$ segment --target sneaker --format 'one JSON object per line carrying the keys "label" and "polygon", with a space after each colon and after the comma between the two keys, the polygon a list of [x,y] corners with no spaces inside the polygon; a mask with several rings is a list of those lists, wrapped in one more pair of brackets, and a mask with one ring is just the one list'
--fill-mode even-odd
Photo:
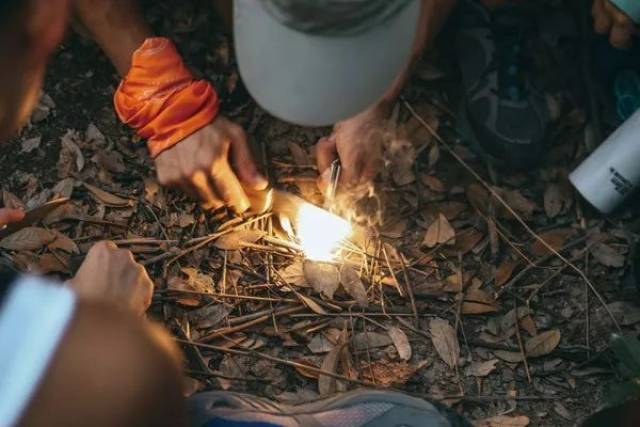
{"label": "sneaker", "polygon": [[462,0],[457,11],[457,34],[455,38],[455,49],[462,76],[464,93],[461,104],[462,131],[489,159],[504,166],[519,169],[529,167],[541,158],[545,151],[547,131],[552,119],[546,97],[532,86],[529,74],[532,67],[527,67],[525,42],[536,21],[520,7],[503,7],[490,11],[477,0]]}
{"label": "sneaker", "polygon": [[284,405],[265,399],[247,395],[219,391],[200,393],[189,399],[192,427],[242,427],[246,426],[263,427],[383,427],[391,426],[416,427],[471,427],[469,423],[453,412],[430,402],[398,393],[372,390],[357,390],[350,392],[299,405]]}

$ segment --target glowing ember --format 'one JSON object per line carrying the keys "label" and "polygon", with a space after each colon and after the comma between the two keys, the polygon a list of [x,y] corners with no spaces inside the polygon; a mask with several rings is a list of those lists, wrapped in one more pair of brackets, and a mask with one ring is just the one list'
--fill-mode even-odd
{"label": "glowing ember", "polygon": [[297,222],[297,234],[306,257],[312,260],[319,261],[330,261],[334,259],[336,250],[338,249],[339,244],[351,234],[351,225],[346,220],[308,203],[305,203],[299,208]]}

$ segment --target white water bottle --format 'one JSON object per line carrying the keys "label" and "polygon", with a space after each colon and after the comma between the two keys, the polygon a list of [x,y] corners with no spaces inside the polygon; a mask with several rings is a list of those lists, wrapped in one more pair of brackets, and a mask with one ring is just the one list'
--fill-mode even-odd
{"label": "white water bottle", "polygon": [[601,212],[607,214],[611,212],[625,200],[640,184],[640,109],[629,118],[613,133],[576,169],[570,174],[569,179],[582,196]]}

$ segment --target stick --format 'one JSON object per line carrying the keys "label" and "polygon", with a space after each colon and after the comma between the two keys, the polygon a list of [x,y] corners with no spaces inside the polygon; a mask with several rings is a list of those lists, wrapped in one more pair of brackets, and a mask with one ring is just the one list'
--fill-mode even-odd
{"label": "stick", "polygon": [[530,371],[527,358],[526,350],[524,346],[522,338],[520,332],[520,328],[518,316],[517,305],[517,300],[514,296],[514,310],[516,314],[515,317],[515,325],[516,335],[520,352],[521,352],[526,373],[529,384],[533,383],[532,382]]}

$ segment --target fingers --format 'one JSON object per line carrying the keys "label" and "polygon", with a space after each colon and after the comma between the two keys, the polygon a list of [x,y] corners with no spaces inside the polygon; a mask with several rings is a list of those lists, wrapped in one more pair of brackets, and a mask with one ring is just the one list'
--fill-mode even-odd
{"label": "fingers", "polygon": [[237,213],[241,213],[247,210],[251,204],[240,182],[231,169],[230,165],[226,162],[222,162],[213,166],[211,172],[211,179],[216,191],[220,196],[225,205],[229,206]]}
{"label": "fingers", "polygon": [[622,49],[627,49],[631,47],[631,38],[634,32],[635,27],[634,24],[629,17],[618,9],[608,1],[604,5],[605,10],[607,11],[612,20],[612,26],[610,34],[610,42],[614,47]]}
{"label": "fingers", "polygon": [[266,189],[268,185],[268,181],[258,169],[245,135],[244,130],[238,126],[233,126],[228,130],[231,134],[230,157],[233,169],[237,174],[240,181],[251,189],[259,191]]}
{"label": "fingers", "polygon": [[592,14],[594,21],[594,29],[597,33],[602,34],[607,34],[611,28],[612,24],[612,20],[610,16],[605,9],[605,5],[604,7],[605,0],[594,0],[592,8]]}
{"label": "fingers", "polygon": [[198,195],[198,197],[202,202],[203,208],[215,210],[224,206],[223,202],[214,191],[210,184],[208,174],[203,171],[196,171],[193,175],[191,180],[193,185],[193,188]]}
{"label": "fingers", "polygon": [[12,223],[17,222],[23,219],[25,214],[22,210],[18,209],[2,208],[0,210],[0,227]]}
{"label": "fingers", "polygon": [[331,173],[330,170],[331,165],[338,157],[335,139],[331,136],[321,138],[316,145],[316,161],[319,173],[318,186],[324,192],[329,183]]}

